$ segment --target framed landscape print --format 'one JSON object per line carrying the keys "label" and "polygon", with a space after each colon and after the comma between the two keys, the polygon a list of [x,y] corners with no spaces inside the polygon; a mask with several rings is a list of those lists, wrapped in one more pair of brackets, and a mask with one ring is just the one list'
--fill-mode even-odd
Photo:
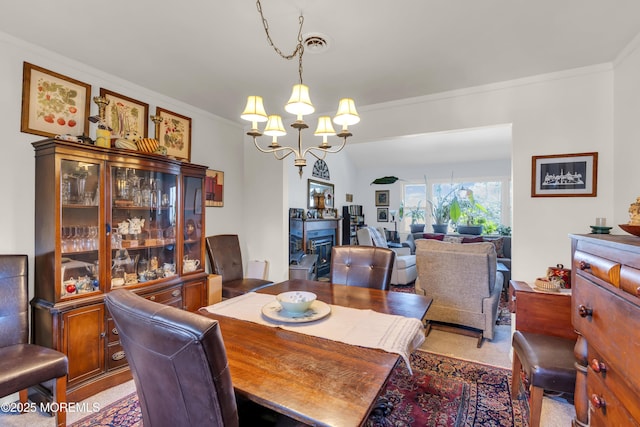
{"label": "framed landscape print", "polygon": [[126,133],[134,131],[143,138],[148,137],[148,104],[133,99],[100,87],[100,96],[106,98],[110,103],[106,106],[105,117],[106,123],[112,130],[112,138],[124,138]]}
{"label": "framed landscape print", "polygon": [[77,136],[88,134],[91,89],[90,85],[29,63],[23,62],[23,83],[22,100],[21,131],[28,133],[49,137],[66,134]]}
{"label": "framed landscape print", "polygon": [[208,207],[224,207],[224,172],[212,170],[208,169],[206,173],[205,184],[205,205]]}
{"label": "framed landscape print", "polygon": [[160,146],[166,147],[167,151],[167,155],[183,160],[190,161],[191,135],[191,118],[157,107],[155,114],[161,118],[158,127],[157,136]]}
{"label": "framed landscape print", "polygon": [[595,197],[597,193],[597,168],[598,152],[537,156],[532,156],[532,197]]}
{"label": "framed landscape print", "polygon": [[389,206],[389,190],[379,190],[375,191],[375,202],[376,206]]}

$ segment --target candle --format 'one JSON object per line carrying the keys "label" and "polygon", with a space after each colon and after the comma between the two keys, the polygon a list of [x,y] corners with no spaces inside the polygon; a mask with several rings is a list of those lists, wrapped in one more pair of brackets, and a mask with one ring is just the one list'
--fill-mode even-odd
{"label": "candle", "polygon": [[606,225],[606,218],[603,218],[600,217],[596,218],[596,226],[599,227],[605,227]]}

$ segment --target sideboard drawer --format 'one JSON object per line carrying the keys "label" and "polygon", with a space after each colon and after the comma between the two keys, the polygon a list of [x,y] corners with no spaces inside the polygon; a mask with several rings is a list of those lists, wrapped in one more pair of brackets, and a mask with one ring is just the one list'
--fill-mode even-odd
{"label": "sideboard drawer", "polygon": [[162,304],[175,306],[182,309],[182,292],[181,287],[173,287],[168,289],[167,289],[146,295],[144,297],[152,301]]}
{"label": "sideboard drawer", "polygon": [[[612,392],[603,384],[601,378],[590,378],[587,383],[587,393],[589,401],[590,423],[590,427],[606,427],[613,426],[638,427],[639,425],[627,411]],[[589,369],[588,376],[594,373]]]}
{"label": "sideboard drawer", "polygon": [[630,267],[626,266],[622,266],[620,273],[620,288],[626,292],[637,297],[640,297],[640,270]]}
{"label": "sideboard drawer", "polygon": [[120,343],[117,343],[112,345],[108,346],[108,352],[107,369],[110,370],[118,368],[126,365],[127,363],[126,355],[122,346]]}
{"label": "sideboard drawer", "polygon": [[581,276],[576,275],[576,282],[572,290],[573,302],[572,322],[574,326],[586,339],[590,347],[597,349],[601,355],[619,372],[624,372],[626,384],[640,384],[640,372],[636,360],[636,355],[640,354],[640,341],[633,339],[629,339],[629,331],[640,331],[640,318],[637,314],[638,307],[622,298],[603,288],[592,283]]}
{"label": "sideboard drawer", "polygon": [[590,274],[615,286],[620,288],[620,264],[616,262],[591,254],[576,250],[574,254],[574,268],[578,271],[588,274]]}

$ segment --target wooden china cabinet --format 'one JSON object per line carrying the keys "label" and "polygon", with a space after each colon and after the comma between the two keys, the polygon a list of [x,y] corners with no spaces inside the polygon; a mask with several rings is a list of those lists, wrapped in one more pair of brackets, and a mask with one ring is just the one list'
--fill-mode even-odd
{"label": "wooden china cabinet", "polygon": [[103,302],[106,293],[119,288],[129,289],[148,299],[192,311],[206,305],[207,289],[204,256],[204,181],[207,168],[158,155],[118,149],[110,149],[51,139],[33,142],[36,164],[35,221],[35,293],[32,303],[32,327],[33,341],[65,353],[70,361],[67,388],[69,401],[78,401],[131,378],[125,354],[119,342],[118,333]]}

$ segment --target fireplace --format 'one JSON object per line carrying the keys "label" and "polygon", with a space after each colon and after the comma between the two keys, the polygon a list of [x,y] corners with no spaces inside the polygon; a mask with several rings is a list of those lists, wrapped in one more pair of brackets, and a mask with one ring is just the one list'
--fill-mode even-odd
{"label": "fireplace", "polygon": [[340,219],[326,219],[304,220],[296,218],[291,218],[290,223],[289,250],[290,264],[295,264],[299,262],[304,254],[314,254],[318,256],[317,267],[317,271],[318,279],[328,278],[330,273],[331,259],[331,250],[334,245],[340,245],[338,228]]}

